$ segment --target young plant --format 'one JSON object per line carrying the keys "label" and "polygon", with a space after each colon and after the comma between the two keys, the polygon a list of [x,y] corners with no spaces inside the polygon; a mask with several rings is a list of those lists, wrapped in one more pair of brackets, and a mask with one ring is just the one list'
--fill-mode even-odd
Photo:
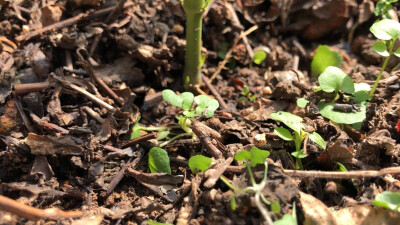
{"label": "young plant", "polygon": [[181,0],[183,3],[183,8],[185,12],[186,16],[186,41],[185,64],[183,76],[184,86],[186,90],[193,88],[193,86],[199,85],[202,83],[201,72],[202,58],[201,54],[202,28],[202,13],[209,3],[209,0]]}
{"label": "young plant", "polygon": [[286,214],[280,219],[276,221],[274,221],[274,225],[297,225],[297,221],[296,210],[295,203],[293,203],[292,214]]}
{"label": "young plant", "polygon": [[374,12],[375,16],[381,16],[383,20],[384,19],[392,19],[389,13],[389,9],[390,10],[393,8],[391,4],[396,2],[399,0],[380,0],[376,5]]}
{"label": "young plant", "polygon": [[328,66],[334,66],[339,67],[342,63],[343,59],[341,55],[338,52],[330,50],[330,48],[326,45],[319,45],[313,58],[311,64],[311,71],[312,75],[316,75],[317,76],[321,74]]}
{"label": "young plant", "polygon": [[380,39],[381,41],[376,42],[373,46],[374,51],[381,55],[385,57],[385,59],[373,87],[370,92],[370,96],[372,97],[377,87],[382,74],[385,69],[391,55],[396,55],[394,56],[400,57],[400,48],[397,48],[394,52],[393,49],[396,41],[400,36],[400,23],[394,20],[388,19],[384,19],[375,23],[371,26],[370,30],[376,38]]}
{"label": "young plant", "polygon": [[266,58],[268,53],[270,53],[270,49],[268,47],[264,46],[260,46],[253,49],[254,54],[253,57],[253,62],[258,65],[260,65]]}
{"label": "young plant", "polygon": [[[264,188],[267,183],[267,175],[268,165],[265,160],[269,156],[269,152],[265,150],[261,150],[254,146],[248,151],[241,151],[236,154],[234,158],[238,161],[244,161],[244,166],[246,166],[249,175],[250,181],[252,186],[244,188],[240,188],[236,187],[229,183],[227,179],[222,176],[220,178],[226,185],[232,189],[235,193],[231,195],[231,206],[232,210],[236,210],[236,204],[235,197],[246,193],[250,194],[254,194],[255,200],[257,207],[264,218],[268,223],[268,224],[272,224],[272,221],[269,215],[267,210],[264,206],[262,202],[268,205],[272,204],[265,198],[262,192]],[[254,167],[259,164],[265,164],[264,176],[261,182],[257,184],[254,178],[251,167]]]}
{"label": "young plant", "polygon": [[[326,93],[333,93],[333,98],[331,99],[319,102],[318,106],[320,114],[324,117],[329,119],[334,122],[340,124],[355,124],[360,125],[362,121],[366,118],[366,107],[370,98],[368,92],[370,89],[369,85],[365,83],[354,84],[351,78],[338,67],[328,66],[318,78],[320,87],[315,90],[315,92],[322,91]],[[303,98],[297,100],[298,106],[303,108],[307,105],[308,101]]]}
{"label": "young plant", "polygon": [[172,129],[181,128],[184,132],[173,137],[167,141],[163,142],[159,147],[163,147],[172,141],[185,136],[190,136],[195,137],[195,135],[190,127],[192,123],[192,118],[197,115],[203,115],[208,118],[213,116],[214,112],[219,106],[218,101],[206,95],[200,95],[195,97],[192,93],[188,92],[184,92],[178,95],[171,90],[167,89],[162,92],[163,99],[169,103],[174,106],[182,109],[182,114],[177,116],[179,126],[175,125],[162,127],[145,127],[141,126],[136,123],[133,127],[131,137],[131,139],[135,138],[140,136],[140,130],[151,131],[158,131],[159,133],[157,140],[161,140],[165,138],[170,134]]}
{"label": "young plant", "polygon": [[287,128],[279,127],[274,129],[274,133],[284,140],[289,141],[293,141],[295,144],[295,151],[291,153],[296,159],[296,169],[303,169],[301,159],[307,157],[302,148],[302,144],[308,134],[308,138],[324,149],[326,148],[326,144],[323,138],[319,134],[315,132],[311,133],[304,131],[305,126],[302,118],[298,116],[288,112],[281,111],[279,112],[270,114],[270,117],[275,120],[283,123],[293,131],[293,135]]}
{"label": "young plant", "polygon": [[393,210],[395,210],[400,211],[400,193],[398,192],[390,192],[386,191],[381,193],[376,196],[373,202],[373,205],[378,206],[379,206]]}
{"label": "young plant", "polygon": [[243,102],[245,106],[246,105],[250,103],[250,102],[254,102],[254,101],[256,97],[256,95],[251,93],[247,85],[243,85],[242,95],[238,100],[239,102]]}

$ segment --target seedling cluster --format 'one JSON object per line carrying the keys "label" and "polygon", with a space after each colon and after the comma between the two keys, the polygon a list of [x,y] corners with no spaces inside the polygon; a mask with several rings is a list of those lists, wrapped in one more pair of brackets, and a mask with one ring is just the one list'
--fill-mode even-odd
{"label": "seedling cluster", "polygon": [[305,126],[302,118],[298,116],[288,112],[280,111],[281,112],[273,113],[269,116],[277,121],[284,123],[285,125],[293,131],[293,133],[287,129],[283,127],[279,127],[274,129],[274,133],[282,139],[286,141],[293,141],[295,144],[295,151],[291,153],[296,159],[296,169],[303,169],[301,159],[307,157],[307,155],[301,147],[303,142],[307,136],[311,140],[321,147],[322,149],[326,149],[326,144],[323,138],[316,132],[308,133],[304,130]]}

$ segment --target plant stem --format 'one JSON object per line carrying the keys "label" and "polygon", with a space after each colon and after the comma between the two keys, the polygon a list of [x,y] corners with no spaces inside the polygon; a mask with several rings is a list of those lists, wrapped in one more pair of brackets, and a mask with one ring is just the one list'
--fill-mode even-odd
{"label": "plant stem", "polygon": [[385,69],[390,57],[393,53],[393,49],[395,42],[396,41],[391,40],[390,43],[389,52],[389,56],[386,57],[384,61],[380,71],[375,82],[373,87],[370,92],[370,97],[372,98],[376,88],[377,88],[379,81]]}
{"label": "plant stem", "polygon": [[252,172],[250,165],[247,164],[247,166],[246,164],[247,170],[249,174],[250,180],[253,186],[254,186],[258,183],[256,183],[253,175]]}
{"label": "plant stem", "polygon": [[[298,132],[293,132],[295,133],[295,138],[294,140],[295,144],[296,152],[300,152],[301,151],[300,146],[301,148],[301,139],[300,134],[296,133]],[[296,169],[298,169],[302,170],[303,168],[301,158],[297,158],[296,156]]]}
{"label": "plant stem", "polygon": [[227,181],[223,176],[220,176],[220,180],[221,180],[231,189],[235,191],[240,192],[243,190],[241,189],[236,187],[229,183],[228,179]]}
{"label": "plant stem", "polygon": [[194,85],[199,85],[202,83],[201,74],[201,45],[202,23],[202,17],[203,7],[205,4],[205,0],[183,0],[183,6],[186,16],[186,41],[185,64],[184,72],[183,76],[184,86],[186,90],[192,89]]}
{"label": "plant stem", "polygon": [[171,142],[179,138],[186,136],[192,136],[192,134],[187,133],[183,133],[178,135],[177,135],[166,141],[159,145],[159,147],[163,147],[170,143]]}

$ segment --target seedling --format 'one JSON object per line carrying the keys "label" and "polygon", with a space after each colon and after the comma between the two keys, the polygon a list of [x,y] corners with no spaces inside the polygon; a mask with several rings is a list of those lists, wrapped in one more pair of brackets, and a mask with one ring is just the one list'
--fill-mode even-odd
{"label": "seedling", "polygon": [[240,99],[237,99],[241,102],[244,102],[246,106],[249,102],[253,102],[255,100],[256,96],[256,95],[251,93],[247,85],[243,85],[243,89],[241,94],[244,95],[238,98]]}
{"label": "seedling", "polygon": [[318,47],[311,63],[311,71],[313,75],[319,75],[329,66],[334,66],[339,67],[342,63],[343,59],[341,55],[338,52],[330,50],[330,48],[326,45],[319,45]]}
{"label": "seedling", "polygon": [[174,125],[170,126],[162,127],[145,127],[141,126],[136,123],[133,127],[132,132],[131,139],[135,138],[140,136],[140,130],[151,131],[158,131],[159,133],[157,140],[161,140],[165,138],[170,134],[172,129],[181,128],[184,132],[173,137],[167,141],[163,142],[159,147],[163,147],[172,141],[185,136],[190,136],[195,137],[195,135],[190,127],[192,123],[191,117],[192,118],[197,115],[203,115],[207,118],[213,116],[214,112],[219,106],[218,101],[206,95],[200,95],[195,97],[192,93],[188,92],[184,92],[178,95],[171,90],[167,89],[162,92],[163,99],[172,105],[178,107],[182,109],[182,114],[177,116],[179,126]]}
{"label": "seedling", "polygon": [[188,90],[202,83],[201,72],[202,58],[201,54],[202,28],[202,13],[209,3],[209,0],[181,0],[186,16],[186,41],[185,64],[183,76],[184,86],[186,90]]}
{"label": "seedling", "polygon": [[375,16],[381,16],[383,20],[384,19],[392,19],[389,13],[389,9],[390,10],[393,8],[391,4],[396,2],[399,0],[380,0],[376,5],[376,7],[374,11]]}
{"label": "seedling", "polygon": [[[249,175],[250,181],[252,186],[244,188],[240,188],[236,187],[229,183],[227,179],[222,176],[220,178],[226,185],[232,189],[235,193],[231,195],[231,206],[232,210],[236,210],[236,204],[235,197],[246,193],[250,194],[254,194],[255,200],[257,207],[264,218],[270,224],[272,224],[272,221],[269,215],[267,210],[264,206],[262,202],[268,205],[272,204],[263,196],[262,192],[264,188],[267,183],[267,175],[268,165],[265,160],[269,156],[269,152],[265,150],[261,150],[254,146],[248,151],[241,151],[236,154],[234,158],[238,161],[244,161],[244,166],[246,166]],[[254,178],[251,168],[259,164],[265,164],[264,176],[260,184],[257,184]]]}
{"label": "seedling", "polygon": [[149,225],[174,225],[172,224],[166,223],[162,223],[154,221],[147,220],[146,223]]}
{"label": "seedling", "polygon": [[193,173],[203,172],[209,168],[212,162],[212,159],[208,157],[206,157],[202,155],[195,155],[190,158],[188,163],[189,167]]}
{"label": "seedling", "polygon": [[305,126],[302,121],[304,120],[300,117],[291,113],[287,112],[280,111],[280,112],[270,114],[270,117],[278,121],[284,123],[288,127],[293,130],[293,135],[287,128],[279,127],[274,129],[274,133],[282,139],[286,141],[293,141],[295,144],[295,152],[290,153],[296,158],[296,169],[303,169],[301,159],[307,157],[302,148],[301,147],[304,140],[307,137],[321,147],[322,149],[326,149],[326,144],[323,138],[319,134],[315,132],[311,133],[304,131]]}
{"label": "seedling", "polygon": [[170,161],[168,155],[168,153],[163,149],[158,147],[154,147],[150,149],[148,159],[148,165],[151,172],[152,173],[164,173],[171,174]]}
{"label": "seedling", "polygon": [[394,45],[396,41],[400,36],[400,23],[396,21],[389,19],[384,19],[375,23],[371,26],[370,30],[376,38],[382,40],[374,43],[373,47],[374,51],[381,55],[385,57],[383,64],[372,89],[370,92],[370,96],[372,97],[377,87],[382,74],[385,69],[391,55],[396,55],[394,56],[400,57],[400,48],[394,51],[393,52]]}
{"label": "seedling", "polygon": [[400,211],[400,193],[396,192],[390,192],[386,191],[381,193],[376,196],[373,202],[373,205],[378,206],[379,206],[393,210],[395,210]]}
{"label": "seedling", "polygon": [[295,203],[293,203],[292,214],[286,214],[280,219],[274,222],[274,225],[297,225],[297,221],[296,210]]}
{"label": "seedling", "polygon": [[[342,164],[338,162],[335,163],[339,166],[339,170],[343,172],[348,172],[347,168]],[[354,187],[358,192],[359,190],[359,189],[358,185],[355,184],[355,180],[353,177],[351,180]]]}
{"label": "seedling", "polygon": [[270,53],[270,49],[268,47],[264,46],[260,46],[255,48],[254,47],[253,52],[254,52],[253,61],[255,64],[260,65],[266,58],[268,53]]}
{"label": "seedling", "polygon": [[[329,119],[334,122],[340,124],[356,124],[360,125],[362,121],[366,118],[366,107],[370,98],[368,92],[370,89],[368,84],[362,83],[354,84],[351,78],[338,67],[329,66],[325,70],[318,78],[320,87],[315,90],[315,92],[322,91],[328,93],[333,93],[333,99],[322,101],[318,105],[319,111],[322,116]],[[298,106],[303,108],[307,105],[308,101],[303,98],[297,100]],[[336,102],[339,98],[343,102]]]}

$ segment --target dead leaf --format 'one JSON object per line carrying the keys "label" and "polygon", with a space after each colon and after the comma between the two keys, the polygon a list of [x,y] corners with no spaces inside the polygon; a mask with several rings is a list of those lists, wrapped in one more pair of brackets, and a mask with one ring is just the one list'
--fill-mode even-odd
{"label": "dead leaf", "polygon": [[57,155],[55,154],[64,155],[80,155],[83,153],[83,149],[78,145],[76,138],[71,138],[73,137],[68,135],[59,137],[43,136],[37,135],[33,133],[29,133],[25,143],[30,147],[32,155]]}

